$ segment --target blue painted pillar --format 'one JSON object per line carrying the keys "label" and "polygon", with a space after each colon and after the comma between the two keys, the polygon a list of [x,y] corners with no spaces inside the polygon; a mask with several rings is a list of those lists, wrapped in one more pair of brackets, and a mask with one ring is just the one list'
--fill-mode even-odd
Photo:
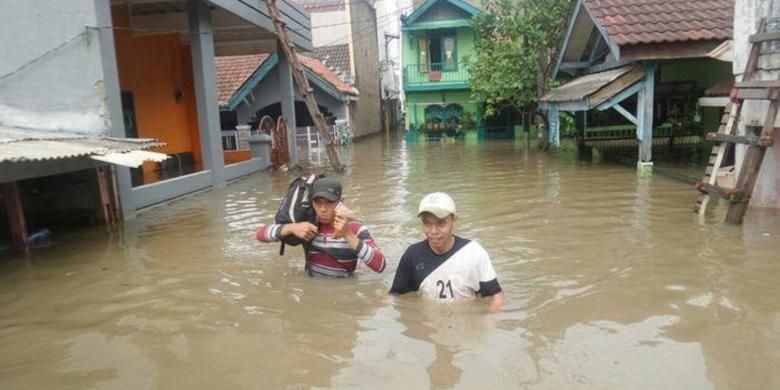
{"label": "blue painted pillar", "polygon": [[211,171],[212,185],[216,187],[223,187],[226,181],[224,165],[224,157],[222,147],[219,109],[216,86],[216,73],[214,45],[212,31],[211,11],[208,3],[200,0],[188,0],[187,4],[188,14],[188,24],[191,31],[191,54],[193,65],[193,76],[200,143],[204,168]]}
{"label": "blue painted pillar", "polygon": [[[126,138],[121,101],[121,94],[115,48],[115,42],[112,28],[99,29],[99,36],[106,102],[106,106],[111,122],[109,133],[112,137]],[[117,188],[123,219],[128,220],[136,217],[136,209],[133,194],[130,169],[119,165],[114,165]],[[110,2],[95,0],[96,26],[112,26],[111,7]]]}
{"label": "blue painted pillar", "polygon": [[286,119],[287,128],[289,156],[290,160],[288,166],[291,167],[298,165],[296,128],[295,93],[295,86],[292,71],[292,67],[287,57],[285,56],[284,51],[280,47],[277,51],[278,59],[279,93],[282,115]]}
{"label": "blue painted pillar", "polygon": [[550,104],[548,112],[548,117],[549,127],[548,131],[549,135],[549,140],[551,144],[557,147],[560,146],[560,136],[559,132],[560,128],[560,123],[559,112],[557,104]]}
{"label": "blue painted pillar", "polygon": [[646,74],[644,82],[644,89],[638,94],[637,115],[638,124],[637,129],[637,138],[639,142],[639,157],[638,162],[640,170],[644,167],[652,167],[652,148],[654,101],[654,90],[656,66],[655,62],[646,62],[644,65]]}

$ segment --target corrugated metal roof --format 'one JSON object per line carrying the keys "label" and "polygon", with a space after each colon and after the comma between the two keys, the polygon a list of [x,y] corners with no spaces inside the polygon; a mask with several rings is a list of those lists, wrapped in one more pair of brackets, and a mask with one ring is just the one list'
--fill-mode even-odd
{"label": "corrugated metal roof", "polygon": [[147,151],[135,150],[128,152],[111,153],[104,155],[92,155],[91,158],[96,160],[129,167],[134,168],[138,168],[146,161],[162,162],[170,157],[163,153],[151,152]]}
{"label": "corrugated metal roof", "polygon": [[105,137],[99,137],[69,132],[56,132],[0,126],[0,163],[43,161],[117,153],[149,149],[163,146],[166,144],[153,139],[129,139]]}
{"label": "corrugated metal roof", "polygon": [[541,100],[547,102],[560,102],[577,101],[585,98],[631,70],[632,66],[623,67],[580,77],[573,80],[552,90],[544,96]]}

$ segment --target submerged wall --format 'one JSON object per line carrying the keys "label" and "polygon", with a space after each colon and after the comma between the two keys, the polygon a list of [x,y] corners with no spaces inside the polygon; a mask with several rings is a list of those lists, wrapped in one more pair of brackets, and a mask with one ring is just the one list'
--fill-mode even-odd
{"label": "submerged wall", "polygon": [[[750,48],[748,37],[756,32],[756,24],[760,17],[780,18],[780,2],[768,0],[745,0],[736,2],[735,7],[734,38],[734,72],[740,80],[745,68]],[[780,132],[774,132],[774,147],[768,148],[750,204],[753,207],[763,207],[780,208]],[[773,50],[765,50],[759,61],[759,69],[767,69],[758,73],[758,78],[766,80],[772,79],[777,80],[780,75],[780,46],[775,42]],[[740,134],[744,134],[746,124],[762,125],[767,111],[768,101],[747,101],[743,106],[739,130]],[[736,156],[737,166],[740,169],[745,153],[745,147],[738,144]],[[780,120],[776,119],[775,126],[780,126]]]}

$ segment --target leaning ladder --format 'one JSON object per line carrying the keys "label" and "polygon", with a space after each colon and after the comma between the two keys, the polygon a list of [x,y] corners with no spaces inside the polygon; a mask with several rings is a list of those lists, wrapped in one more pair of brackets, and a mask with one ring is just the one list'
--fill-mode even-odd
{"label": "leaning ladder", "polygon": [[[710,196],[714,195],[729,200],[729,206],[726,218],[728,223],[741,224],[744,217],[767,149],[773,145],[774,125],[780,103],[780,80],[753,80],[758,66],[758,60],[762,42],[780,40],[780,32],[766,33],[766,20],[761,20],[758,32],[750,37],[751,48],[742,81],[734,84],[730,96],[730,101],[721,120],[718,132],[708,134],[706,139],[717,142],[713,147],[703,180],[697,183],[696,187],[700,192],[695,205],[696,212],[703,215],[710,207]],[[736,135],[736,130],[745,100],[769,100],[770,103],[759,135],[754,135],[748,130],[744,136]],[[734,144],[747,144],[747,150],[734,189],[725,188],[717,185],[717,174],[729,149]]]}
{"label": "leaning ladder", "polygon": [[335,145],[335,141],[330,137],[327,124],[324,117],[320,111],[316,101],[314,97],[313,90],[308,82],[296,53],[295,48],[288,36],[286,23],[282,22],[275,0],[265,0],[279,39],[279,43],[292,68],[292,74],[299,92],[304,99],[308,110],[319,133],[321,138],[327,140],[326,151],[332,166],[337,171],[343,171],[344,167],[340,164]]}

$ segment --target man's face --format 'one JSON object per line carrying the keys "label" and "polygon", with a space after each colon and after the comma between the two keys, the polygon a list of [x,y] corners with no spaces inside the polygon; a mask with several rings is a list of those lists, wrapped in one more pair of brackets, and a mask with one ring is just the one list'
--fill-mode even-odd
{"label": "man's face", "polygon": [[431,248],[438,252],[442,252],[447,250],[452,238],[452,234],[455,223],[455,216],[451,214],[445,218],[441,219],[430,213],[424,213],[421,217],[424,235],[428,241]]}
{"label": "man's face", "polygon": [[335,212],[338,202],[334,202],[322,197],[317,197],[313,199],[312,204],[314,208],[320,223],[329,224],[333,222],[335,218]]}

